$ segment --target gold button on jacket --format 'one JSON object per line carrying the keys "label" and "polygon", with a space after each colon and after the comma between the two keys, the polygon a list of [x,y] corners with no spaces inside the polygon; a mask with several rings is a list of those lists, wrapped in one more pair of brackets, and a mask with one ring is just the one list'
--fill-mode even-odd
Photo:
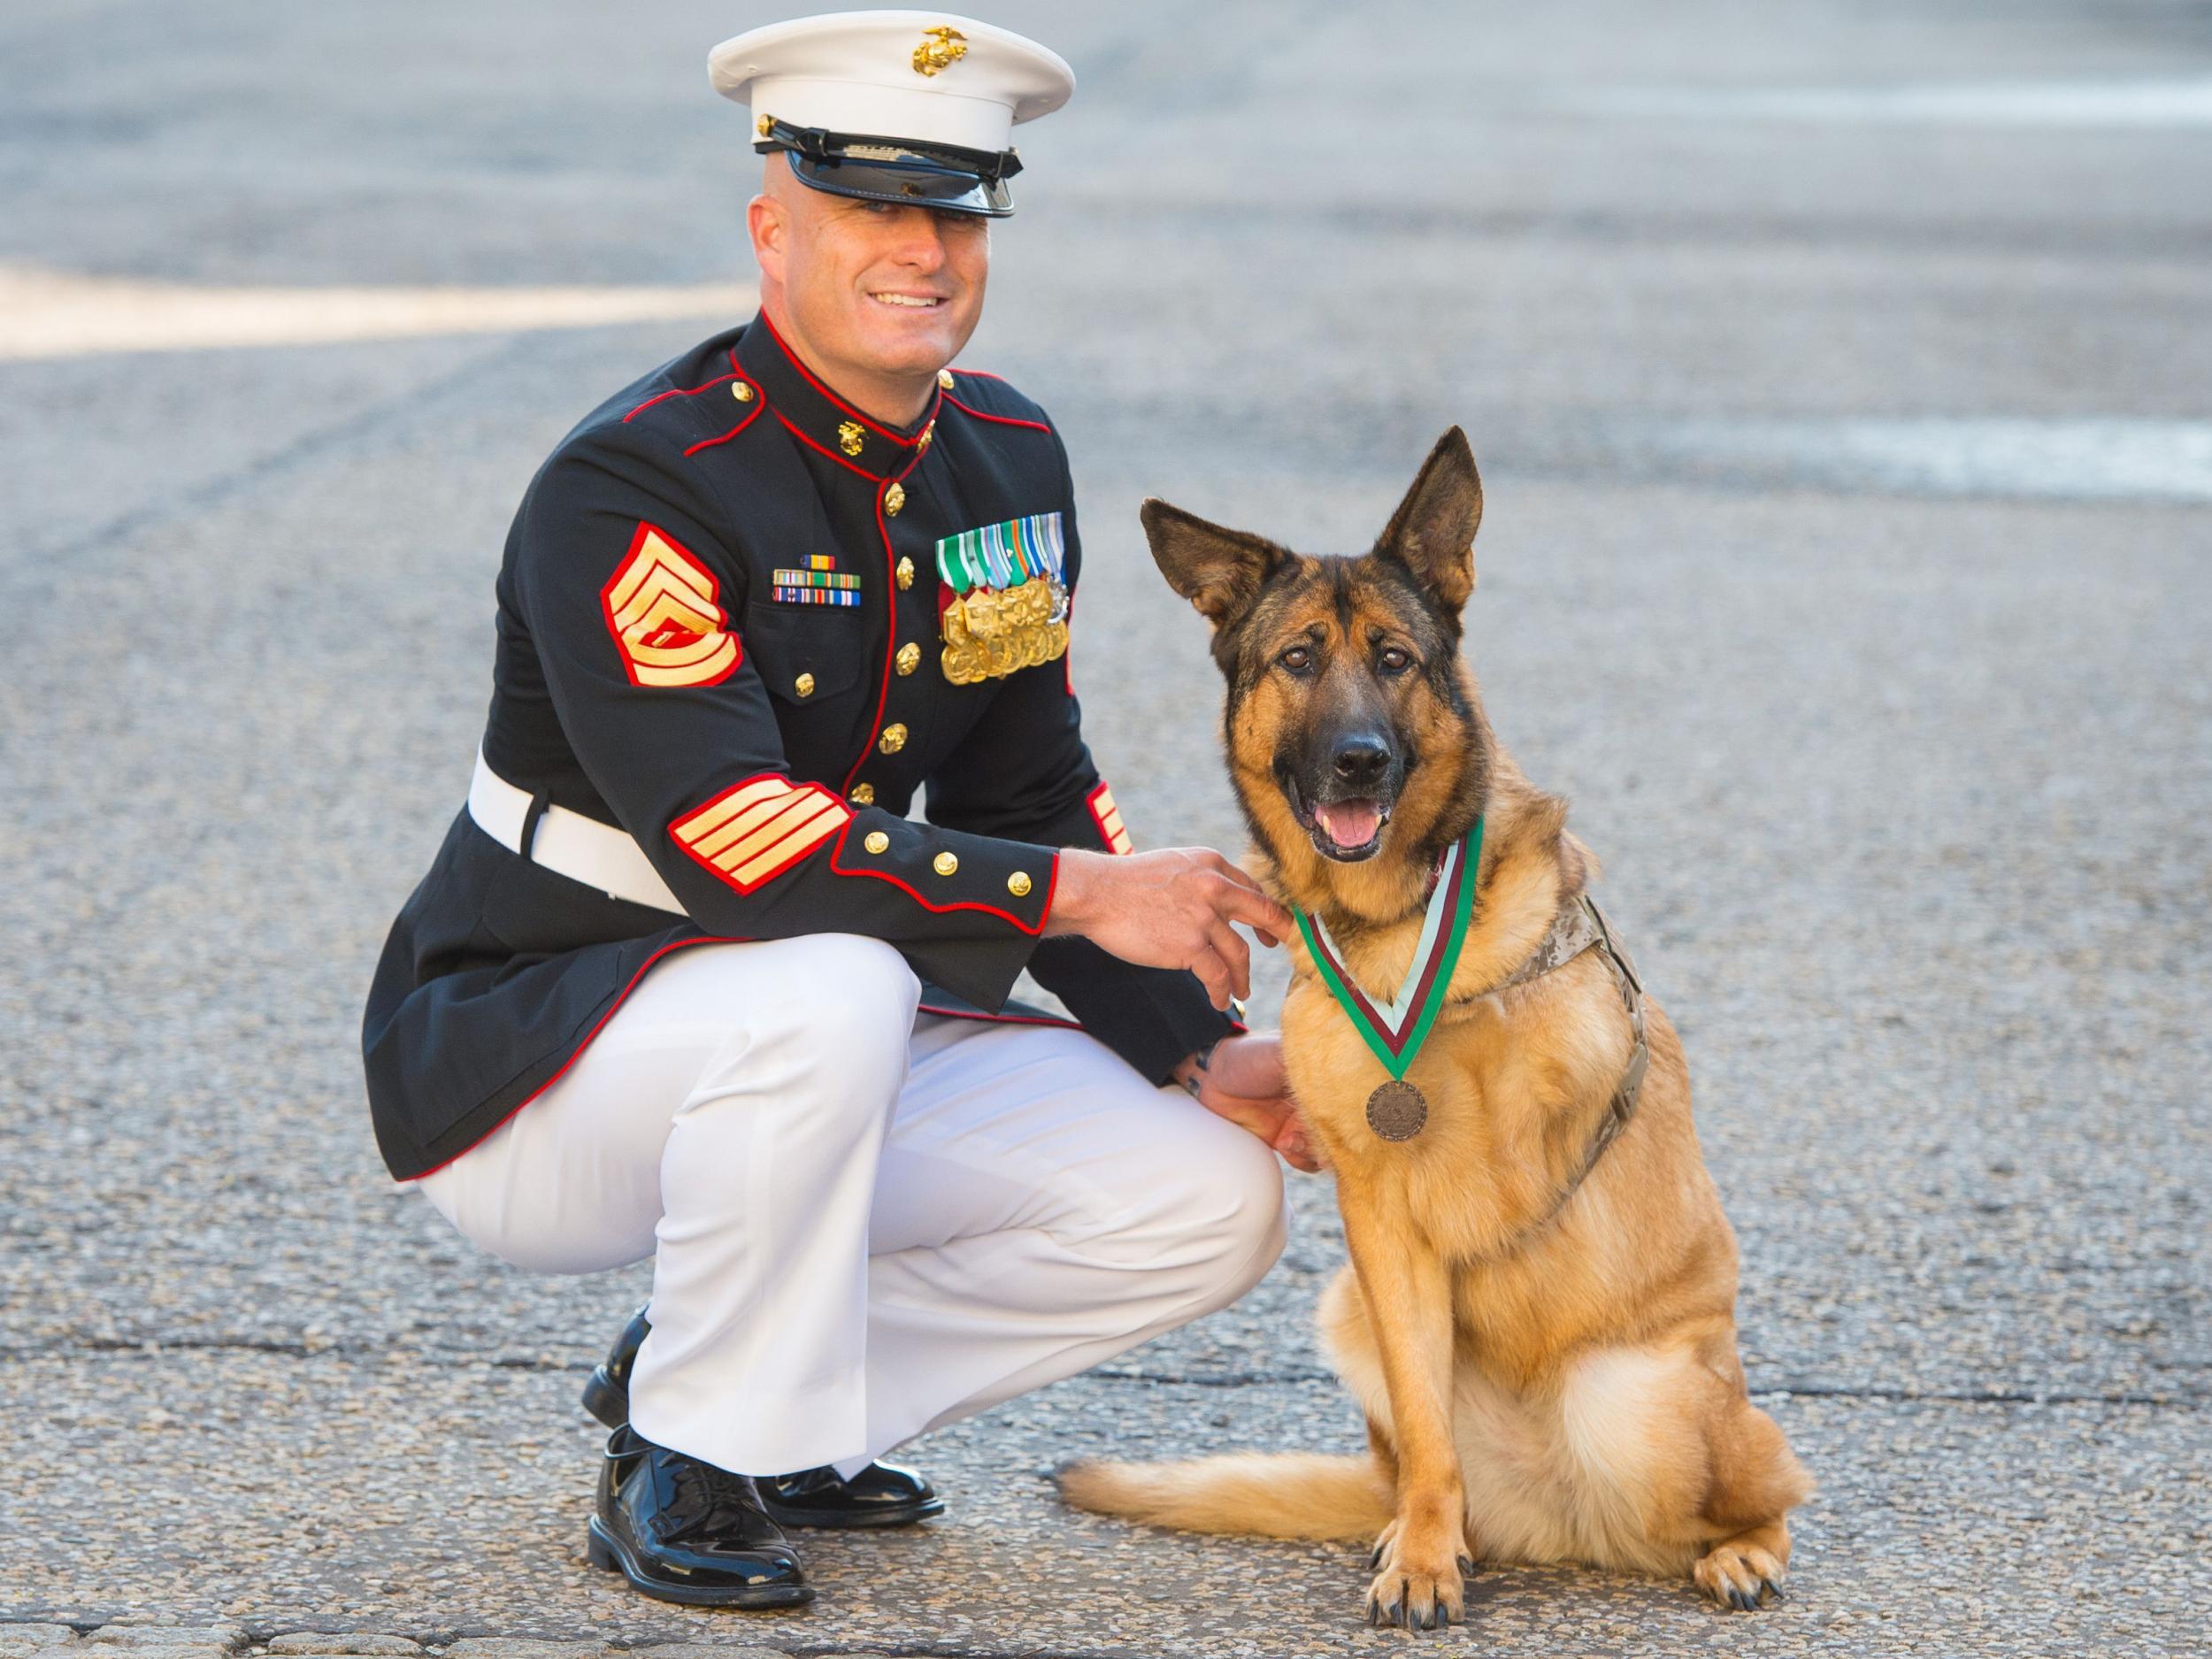
{"label": "gold button on jacket", "polygon": [[878,740],[878,746],[882,753],[887,755],[898,753],[904,746],[908,736],[908,729],[903,723],[895,723],[884,728]]}
{"label": "gold button on jacket", "polygon": [[814,676],[810,672],[802,672],[795,679],[794,687],[796,694],[802,699],[810,696],[814,691],[816,683]]}
{"label": "gold button on jacket", "polygon": [[915,567],[910,557],[902,557],[897,563],[895,573],[897,585],[902,590],[910,589],[915,577]]}
{"label": "gold button on jacket", "polygon": [[872,805],[875,799],[875,791],[872,784],[861,782],[855,785],[849,793],[849,799],[856,805],[864,807]]}
{"label": "gold button on jacket", "polygon": [[896,672],[902,676],[910,675],[915,672],[921,660],[921,650],[918,642],[909,641],[899,648],[895,658]]}
{"label": "gold button on jacket", "polygon": [[1006,886],[1012,895],[1018,898],[1027,895],[1033,889],[1033,879],[1026,872],[1018,870],[1009,874]]}
{"label": "gold button on jacket", "polygon": [[951,876],[958,870],[958,860],[956,855],[948,849],[938,853],[933,862],[933,869],[941,876]]}
{"label": "gold button on jacket", "polygon": [[889,845],[888,834],[881,831],[875,831],[869,833],[864,839],[865,849],[872,854],[879,854],[887,850]]}

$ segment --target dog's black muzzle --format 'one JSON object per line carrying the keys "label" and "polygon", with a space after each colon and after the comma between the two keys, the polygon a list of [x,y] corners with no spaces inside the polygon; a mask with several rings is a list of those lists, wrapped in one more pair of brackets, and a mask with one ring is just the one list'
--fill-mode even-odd
{"label": "dog's black muzzle", "polygon": [[1388,732],[1362,726],[1331,733],[1298,760],[1279,759],[1276,771],[1287,802],[1319,853],[1339,862],[1360,862],[1375,855],[1404,781],[1405,766],[1402,748]]}

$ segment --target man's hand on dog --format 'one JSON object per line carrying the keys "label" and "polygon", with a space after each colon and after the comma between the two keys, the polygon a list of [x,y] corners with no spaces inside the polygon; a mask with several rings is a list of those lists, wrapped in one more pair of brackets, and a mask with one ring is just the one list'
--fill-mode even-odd
{"label": "man's hand on dog", "polygon": [[[1241,921],[1267,946],[1277,947],[1294,925],[1287,910],[1267,895],[1252,878],[1213,849],[1175,849],[1120,856],[1064,849],[1046,933],[1086,936],[1111,954],[1139,965],[1190,969],[1205,986],[1215,1006],[1225,1010],[1232,999],[1249,996],[1250,948],[1231,924]],[[1206,1061],[1194,1056],[1177,1068],[1176,1078],[1208,1109],[1248,1130],[1302,1171],[1319,1169],[1289,1096],[1278,1036],[1271,1033],[1224,1038]]]}
{"label": "man's hand on dog", "polygon": [[1218,1041],[1208,1056],[1193,1056],[1177,1069],[1176,1077],[1207,1109],[1251,1132],[1299,1170],[1317,1173],[1322,1166],[1309,1141],[1289,1092],[1279,1033],[1232,1035]]}
{"label": "man's hand on dog", "polygon": [[1230,924],[1245,922],[1265,944],[1276,947],[1294,925],[1287,910],[1264,894],[1252,878],[1217,852],[1204,849],[1172,849],[1122,856],[1065,849],[1059,854],[1057,879],[1045,932],[1085,936],[1114,956],[1137,965],[1189,969],[1202,981],[1217,1010],[1249,995],[1249,947]]}

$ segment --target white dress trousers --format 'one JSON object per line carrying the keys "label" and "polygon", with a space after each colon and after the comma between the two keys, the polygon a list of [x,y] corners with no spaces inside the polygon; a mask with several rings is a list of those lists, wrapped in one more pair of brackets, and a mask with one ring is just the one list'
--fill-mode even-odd
{"label": "white dress trousers", "polygon": [[428,1200],[472,1243],[527,1271],[588,1274],[652,1256],[651,1328],[632,1374],[631,1423],[645,1439],[741,1473],[769,1476],[831,1463],[848,1475],[907,1439],[1085,1368],[1237,1299],[1263,1276],[1284,1244],[1281,1176],[1271,1150],[1173,1087],[1156,1087],[1091,1036],[1065,1028],[917,1015],[918,981],[886,942],[842,933],[780,941],[687,946],[656,964],[564,1075],[493,1134],[419,1183]]}

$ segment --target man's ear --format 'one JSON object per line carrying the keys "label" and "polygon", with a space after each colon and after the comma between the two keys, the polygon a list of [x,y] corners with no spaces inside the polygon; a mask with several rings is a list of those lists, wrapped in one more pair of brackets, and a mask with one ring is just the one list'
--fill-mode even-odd
{"label": "man's ear", "polygon": [[1472,545],[1482,515],[1483,493],[1476,465],[1464,433],[1456,425],[1438,440],[1376,546],[1376,554],[1400,561],[1447,611],[1456,618],[1476,584]]}
{"label": "man's ear", "polygon": [[1140,513],[1155,561],[1171,586],[1217,627],[1235,620],[1249,608],[1270,575],[1287,556],[1285,549],[1266,539],[1219,526],[1155,498],[1145,500]]}
{"label": "man's ear", "polygon": [[749,199],[747,213],[749,237],[754,255],[765,280],[780,284],[783,280],[787,215],[785,206],[765,191]]}

